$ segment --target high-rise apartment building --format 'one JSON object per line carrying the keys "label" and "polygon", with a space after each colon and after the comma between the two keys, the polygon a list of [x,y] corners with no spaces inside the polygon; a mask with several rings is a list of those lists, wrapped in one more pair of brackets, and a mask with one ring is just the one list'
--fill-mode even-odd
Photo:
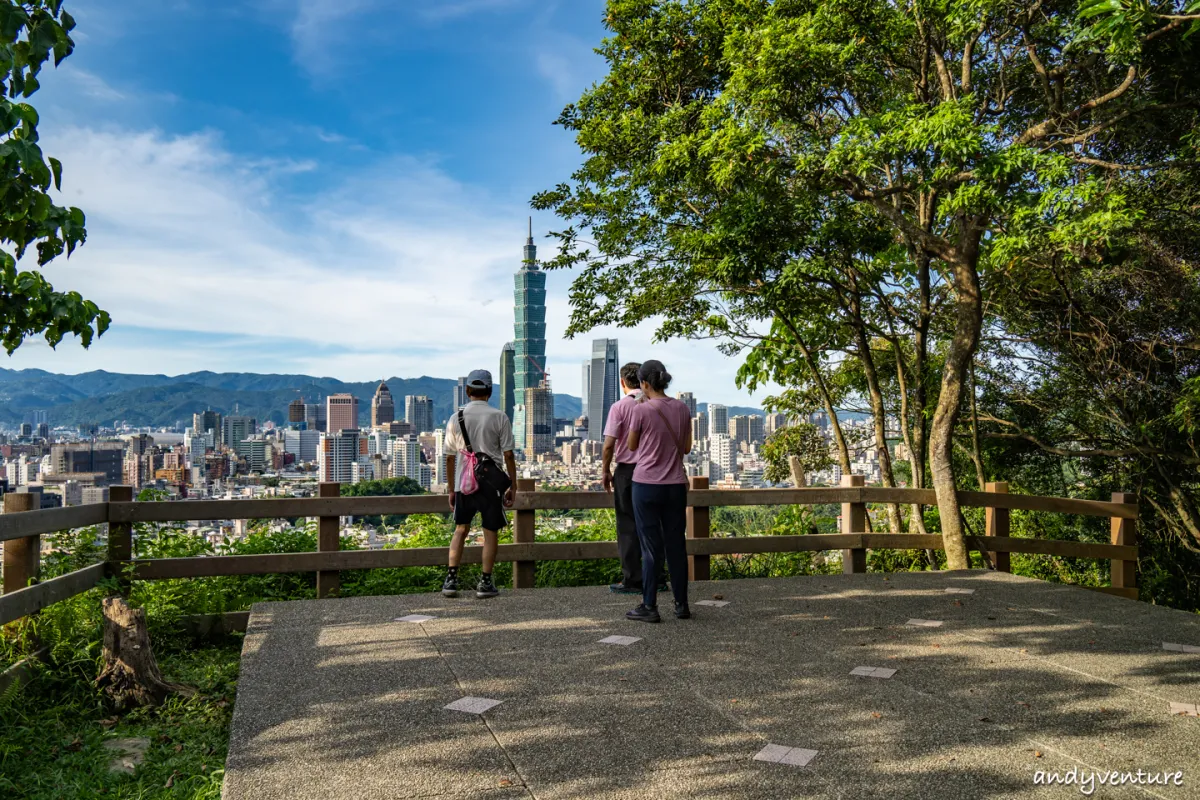
{"label": "high-rise apartment building", "polygon": [[765,435],[769,436],[788,426],[788,418],[786,414],[777,412],[767,414],[764,420],[764,431]]}
{"label": "high-rise apartment building", "polygon": [[762,444],[765,440],[764,418],[760,415],[748,415],[748,441],[752,443]]}
{"label": "high-rise apartment building", "polygon": [[[546,295],[546,273],[541,271],[537,261],[530,219],[530,231],[524,248],[522,265],[514,278],[515,323],[514,328],[514,433],[517,449],[538,452],[531,438],[534,430],[551,429],[553,425],[553,402],[547,385],[544,393],[550,398],[547,411],[544,397],[539,396],[546,373],[545,349],[546,343],[545,303]],[[526,394],[530,392],[538,396],[538,416],[533,416],[533,397]],[[552,445],[553,431],[549,430],[549,435]]]}
{"label": "high-rise apartment building", "polygon": [[327,432],[332,433],[347,430],[357,431],[359,427],[358,418],[358,398],[348,393],[331,394],[327,399]]}
{"label": "high-rise apartment building", "polygon": [[304,426],[306,419],[306,405],[302,397],[298,397],[289,403],[288,410],[288,423],[289,427],[296,428]]}
{"label": "high-rise apartment building", "polygon": [[457,383],[454,389],[454,393],[453,410],[456,411],[466,405],[469,401],[466,390],[467,377],[463,376],[458,378]]}
{"label": "high-rise apartment building", "polygon": [[395,421],[395,406],[393,397],[385,381],[381,381],[376,390],[371,403],[371,427],[374,428]]}
{"label": "high-rise apartment building", "polygon": [[703,441],[709,438],[709,424],[707,412],[697,412],[692,418],[692,437],[695,442]]}
{"label": "high-rise apartment building", "polygon": [[733,417],[729,418],[727,425],[727,431],[729,438],[733,440],[735,445],[750,441],[750,432],[749,417],[745,415],[738,415]]}
{"label": "high-rise apartment building", "polygon": [[717,433],[728,434],[728,408],[723,405],[710,403],[707,408],[710,438]]}
{"label": "high-rise apartment building", "polygon": [[525,400],[525,453],[528,459],[538,455],[552,452],[554,448],[553,409],[554,402],[549,380],[543,380],[539,386],[526,388],[524,392]]}
{"label": "high-rise apartment building", "polygon": [[405,419],[412,427],[412,431],[417,434],[430,432],[434,430],[434,407],[432,399],[425,395],[405,396]]}
{"label": "high-rise apartment building", "polygon": [[676,398],[685,404],[689,411],[690,416],[695,417],[697,410],[697,403],[694,394],[691,392],[677,392]]}
{"label": "high-rise apartment building", "polygon": [[620,399],[618,347],[617,339],[605,339],[593,340],[592,356],[588,389],[589,440],[602,441],[604,428],[610,408]]}
{"label": "high-rise apartment building", "polygon": [[737,445],[728,435],[720,434],[711,434],[710,439],[710,459],[719,469],[720,475],[715,477],[710,473],[710,480],[719,480],[727,476],[736,476],[737,470],[736,456],[737,452]]}
{"label": "high-rise apartment building", "polygon": [[223,433],[222,416],[218,412],[207,410],[193,415],[193,423],[192,427],[194,432],[200,434],[211,432],[214,446],[215,447],[219,446],[222,442],[221,438]]}
{"label": "high-rise apartment building", "polygon": [[499,407],[506,415],[511,423],[514,417],[515,401],[515,349],[512,342],[507,342],[501,350],[499,377]]}
{"label": "high-rise apartment building", "polygon": [[230,449],[236,451],[238,444],[253,435],[257,433],[257,426],[256,419],[241,415],[231,415],[224,418],[222,422],[222,434],[221,439],[223,444]]}
{"label": "high-rise apartment building", "polygon": [[391,439],[392,450],[391,455],[392,477],[407,477],[420,484],[421,474],[421,448],[418,438],[412,435]]}
{"label": "high-rise apartment building", "polygon": [[319,459],[319,480],[323,482],[331,482],[348,483],[353,481],[354,467],[361,459],[368,462],[367,441],[356,429],[340,429],[321,436]]}

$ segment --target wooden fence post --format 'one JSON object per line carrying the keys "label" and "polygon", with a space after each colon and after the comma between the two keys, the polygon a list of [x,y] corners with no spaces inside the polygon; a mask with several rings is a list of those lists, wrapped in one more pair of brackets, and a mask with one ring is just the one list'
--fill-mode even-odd
{"label": "wooden fence post", "polygon": [[[515,544],[535,543],[535,537],[536,509],[518,509],[515,514],[515,520],[513,532],[513,540]],[[536,579],[536,561],[517,561],[513,563],[513,589],[534,588]],[[536,479],[518,479],[516,489],[519,494],[530,493],[536,491]]]}
{"label": "wooden fence post", "polygon": [[[318,533],[318,552],[338,552],[340,548],[340,516],[320,516],[319,520]],[[317,571],[316,589],[318,598],[336,597],[340,590],[340,572],[333,570]],[[321,482],[319,486],[319,498],[336,498],[340,496],[340,482]]]}
{"label": "wooden fence post", "polygon": [[[985,510],[985,536],[1010,537],[1010,510],[988,506]],[[1010,559],[1010,552],[994,552],[988,551],[989,557],[996,570],[1003,572],[1011,572]],[[1007,494],[1009,490],[1008,482],[986,482],[984,492],[1002,493]]]}
{"label": "wooden fence post", "polygon": [[[40,565],[40,535],[35,535],[16,539],[11,539],[3,543],[3,592],[7,594],[24,588],[37,579]],[[3,508],[5,514],[35,511],[34,503],[41,496],[36,493],[14,493],[3,495]]]}
{"label": "wooden fence post", "polygon": [[[863,534],[866,530],[867,511],[865,503],[861,502],[842,503],[842,534]],[[842,550],[843,566],[843,573],[866,573],[866,548],[852,548]],[[866,479],[861,475],[842,475],[842,487],[863,487]]]}
{"label": "wooden fence post", "polygon": [[[1137,560],[1111,560],[1110,565],[1111,578],[1110,585],[1116,589],[1132,590],[1127,592],[1133,599],[1137,599]],[[1116,517],[1111,517],[1111,544],[1115,545],[1134,546],[1138,544],[1135,520]],[[1112,503],[1133,504],[1137,502],[1136,495],[1131,493],[1114,492],[1111,497]]]}
{"label": "wooden fence post", "polygon": [[[128,596],[131,590],[131,581],[125,573],[127,567],[126,563],[132,559],[132,523],[118,523],[108,522],[107,559],[111,575],[117,578],[122,594]],[[133,487],[124,485],[109,486],[109,502],[133,502]]]}
{"label": "wooden fence post", "polygon": [[[710,535],[710,508],[706,506],[693,507],[689,505],[687,509],[687,537],[691,539],[707,539]],[[689,557],[689,580],[710,580],[710,555],[693,555]],[[709,486],[709,477],[690,477],[690,490],[707,490]]]}

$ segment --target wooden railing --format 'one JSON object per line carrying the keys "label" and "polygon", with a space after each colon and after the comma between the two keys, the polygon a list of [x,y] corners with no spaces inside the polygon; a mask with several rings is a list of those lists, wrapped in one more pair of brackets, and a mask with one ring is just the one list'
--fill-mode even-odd
{"label": "wooden railing", "polygon": [[[318,498],[133,503],[131,487],[111,486],[109,503],[40,511],[28,510],[35,495],[11,494],[4,496],[5,515],[0,515],[0,541],[4,542],[4,595],[0,597],[0,624],[5,624],[93,588],[108,575],[127,581],[280,573],[316,572],[318,597],[337,595],[340,570],[445,565],[448,547],[346,551],[339,550],[339,517],[394,514],[447,513],[446,495],[387,497],[340,497],[338,484],[321,484]],[[705,478],[693,478],[688,497],[688,550],[692,579],[708,580],[712,555],[841,550],[844,573],[865,573],[867,549],[942,549],[942,536],[869,532],[867,504],[937,505],[933,490],[865,487],[860,476],[847,476],[842,486],[787,489],[710,490]],[[993,483],[986,492],[958,492],[961,506],[986,508],[986,535],[967,537],[968,549],[986,552],[993,567],[1008,572],[1010,552],[1111,560],[1111,586],[1100,590],[1136,600],[1137,504],[1133,494],[1116,493],[1110,502],[1009,494],[1005,483]],[[318,552],[134,560],[132,556],[133,524],[208,520],[301,518],[319,518]],[[534,542],[535,511],[611,508],[612,496],[601,492],[537,492],[531,479],[518,482],[513,543],[499,546],[498,561],[513,562],[513,588],[532,588],[537,562],[617,558],[616,542]],[[709,508],[716,506],[812,505],[842,504],[841,533],[710,538]],[[40,535],[103,523],[109,524],[107,561],[41,583],[37,582]],[[1012,509],[1110,518],[1111,544],[1009,537],[1009,516]],[[466,548],[464,562],[478,563],[482,548]]]}

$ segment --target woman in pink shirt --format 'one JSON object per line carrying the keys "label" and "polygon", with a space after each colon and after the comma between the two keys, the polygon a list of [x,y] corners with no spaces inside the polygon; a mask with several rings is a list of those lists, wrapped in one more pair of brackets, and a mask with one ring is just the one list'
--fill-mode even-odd
{"label": "woman in pink shirt", "polygon": [[[679,620],[690,617],[687,596],[688,571],[685,539],[688,482],[682,459],[692,448],[691,419],[687,404],[665,395],[672,378],[660,361],[650,359],[637,370],[643,395],[635,407],[629,425],[628,450],[638,453],[633,477],[633,504],[638,533],[641,543],[644,576],[659,575],[665,555],[675,602],[675,615]],[[626,614],[628,619],[647,622],[659,622],[661,618],[657,610],[657,581],[643,580],[643,603]]]}

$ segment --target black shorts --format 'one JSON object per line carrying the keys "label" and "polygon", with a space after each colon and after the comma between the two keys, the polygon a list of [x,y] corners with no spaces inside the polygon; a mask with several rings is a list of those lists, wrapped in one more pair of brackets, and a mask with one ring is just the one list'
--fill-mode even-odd
{"label": "black shorts", "polygon": [[508,522],[503,503],[503,496],[494,490],[482,486],[475,492],[466,496],[461,492],[456,492],[454,515],[455,525],[471,525],[476,515],[480,515],[483,529],[491,531],[497,531],[507,526]]}

